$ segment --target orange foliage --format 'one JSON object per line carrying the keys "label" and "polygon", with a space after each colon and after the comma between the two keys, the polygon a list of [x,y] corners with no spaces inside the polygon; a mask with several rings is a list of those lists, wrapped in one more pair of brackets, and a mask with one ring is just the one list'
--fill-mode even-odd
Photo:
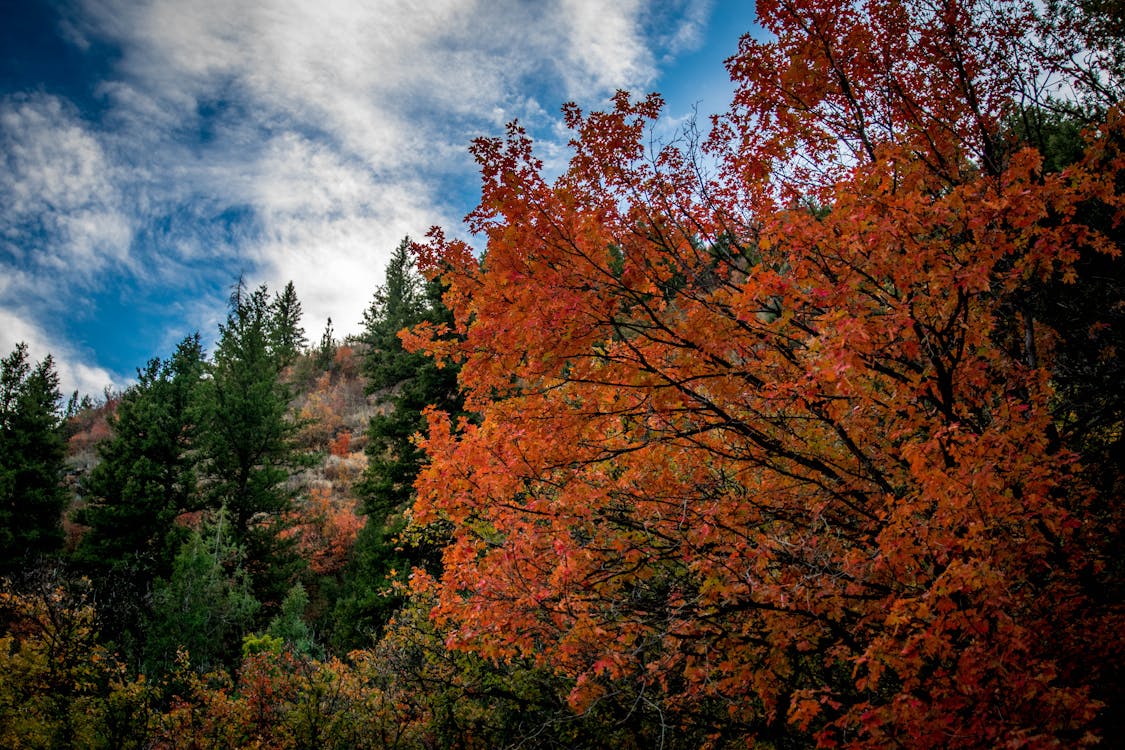
{"label": "orange foliage", "polygon": [[106,440],[112,436],[112,430],[109,423],[113,418],[118,403],[118,399],[110,399],[99,407],[85,411],[71,418],[68,428],[72,433],[68,441],[68,453],[73,456],[95,448],[97,444]]}
{"label": "orange foliage", "polygon": [[[357,374],[357,360],[353,355],[345,360],[348,367],[341,371],[327,372],[321,375],[298,408],[298,418],[302,421],[297,440],[305,447],[316,449],[326,448],[336,450],[329,444],[340,437],[341,432],[356,426],[354,419],[366,411],[366,399],[363,393],[363,386]],[[347,450],[334,455],[347,455]],[[344,370],[352,371],[348,375]]]}
{"label": "orange foliage", "polygon": [[348,661],[333,659],[323,662],[301,658],[285,652],[267,652],[246,657],[235,679],[223,671],[197,675],[183,656],[172,679],[182,687],[169,709],[153,717],[150,745],[158,750],[195,750],[257,747],[261,750],[291,750],[297,748],[315,748],[359,750],[423,746],[425,714],[409,704],[396,683],[380,672],[383,664],[372,652],[355,652]]}
{"label": "orange foliage", "polygon": [[311,570],[318,575],[328,575],[339,571],[347,561],[348,555],[366,519],[357,513],[357,500],[348,498],[335,498],[329,488],[313,487],[304,505],[291,514],[290,525],[282,534],[296,537],[298,554],[307,561]]}
{"label": "orange foliage", "polygon": [[336,348],[333,358],[333,368],[340,378],[353,379],[358,377],[359,371],[359,359],[356,355],[353,347],[346,344],[342,344]]}
{"label": "orange foliage", "polygon": [[339,457],[347,457],[350,452],[351,440],[352,434],[350,430],[342,430],[330,444],[329,447],[330,454]]}
{"label": "orange foliage", "polygon": [[302,445],[316,447],[326,445],[343,424],[342,405],[336,391],[332,385],[330,373],[325,373],[318,379],[314,388],[307,396],[299,411],[299,417],[302,423],[298,438]]}
{"label": "orange foliage", "polygon": [[1117,255],[1109,238],[1075,220],[1078,205],[1097,200],[1120,213],[1123,123],[1113,112],[1083,162],[1060,174],[1045,174],[1034,150],[1003,155],[997,127],[1023,80],[1013,71],[1027,37],[1031,3],[850,3],[799,0],[758,4],[775,42],[745,40],[731,67],[738,93],[709,146],[723,164],[716,178],[704,179],[695,154],[670,147],[647,153],[648,131],[662,103],[619,94],[606,114],[566,110],[575,152],[567,172],[548,183],[522,129],[474,145],[483,176],[482,200],[470,227],[488,238],[487,264],[437,230],[418,252],[424,270],[445,280],[460,339],[430,327],[403,336],[407,345],[463,361],[461,381],[479,424],[431,412],[415,518],[453,522],[434,617],[452,630],[450,644],[496,659],[531,656],[576,680],[571,705],[582,711],[608,690],[632,686],[686,722],[717,703],[747,735],[803,732],[819,747],[1048,747],[1088,745],[1099,704],[1090,691],[1120,662],[1125,628],[1088,596],[1081,578],[1100,569],[1098,530],[1082,525],[1089,497],[1075,471],[1074,456],[1051,443],[1049,367],[996,343],[1008,338],[1001,306],[1025,292],[1029,278],[1073,275],[1079,248]]}

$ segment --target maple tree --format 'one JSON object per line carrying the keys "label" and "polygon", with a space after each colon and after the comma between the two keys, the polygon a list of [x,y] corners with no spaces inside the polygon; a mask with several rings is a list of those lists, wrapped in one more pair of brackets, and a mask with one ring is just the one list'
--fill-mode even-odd
{"label": "maple tree", "polygon": [[[1119,108],[1125,59],[1114,2],[766,0],[758,8],[771,37],[746,38],[730,63],[735,99],[706,139],[690,125],[670,144],[655,142],[661,99],[617,94],[608,112],[563,111],[574,138],[568,168],[550,179],[520,127],[474,145],[485,181],[469,227],[489,242],[483,256],[436,230],[426,245],[399,244],[359,336],[336,342],[329,324],[317,350],[307,352],[292,284],[280,296],[238,285],[210,363],[194,337],[93,413],[72,400],[63,430],[50,360],[33,369],[22,347],[5,359],[7,459],[29,444],[47,468],[38,522],[56,547],[58,443],[71,435],[70,480],[85,493],[84,528],[71,524],[75,566],[22,570],[26,541],[8,548],[13,579],[0,580],[0,745],[16,747],[777,747],[1112,747],[1125,743],[1121,487],[1125,486],[1125,276],[1121,270],[1125,121]],[[11,515],[34,511],[10,460],[0,486]],[[297,454],[327,453],[315,468]]]}
{"label": "maple tree", "polygon": [[[415,587],[440,597],[432,612],[453,646],[497,660],[532,658],[572,679],[571,705],[584,712],[625,691],[658,722],[710,735],[709,742],[804,740],[823,747],[1055,747],[1095,743],[1121,671],[1121,610],[1100,592],[1121,519],[1114,503],[1092,516],[1093,492],[1053,421],[1052,348],[1059,336],[1023,302],[1039,283],[1075,283],[1083,255],[1109,259],[1119,275],[1123,120],[1104,93],[1118,85],[1062,52],[1081,31],[1039,16],[1032,2],[847,2],[792,0],[757,4],[770,42],[746,38],[729,64],[737,92],[701,153],[690,130],[687,143],[652,147],[648,133],[662,102],[618,93],[609,112],[564,111],[574,135],[570,168],[549,182],[522,128],[475,144],[483,195],[469,228],[488,239],[484,259],[437,229],[418,251],[423,270],[444,282],[453,324],[423,323],[406,336],[407,345],[461,365],[460,383],[479,424],[431,410],[415,517],[454,528],[438,580],[416,571]],[[1052,105],[1047,86],[1062,81],[1088,104],[1082,158],[1057,172],[1045,169],[1041,151],[1020,144],[1006,123],[1029,104]],[[1087,220],[1090,205],[1109,220],[1105,227]]]}

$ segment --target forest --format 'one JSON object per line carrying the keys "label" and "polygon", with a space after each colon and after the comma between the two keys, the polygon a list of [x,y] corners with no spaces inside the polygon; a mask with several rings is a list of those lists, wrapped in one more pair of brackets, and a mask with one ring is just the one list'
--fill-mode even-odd
{"label": "forest", "polygon": [[745,36],[727,65],[735,90],[727,112],[657,140],[662,99],[619,92],[602,112],[563,107],[572,147],[563,170],[547,170],[520,124],[471,144],[481,175],[481,202],[465,221],[480,250],[439,228],[395,248],[359,333],[308,340],[294,283],[277,290],[236,283],[210,353],[197,333],[143,366],[127,390],[63,401],[52,359],[34,362],[21,344],[0,361],[0,748],[621,748],[1064,748],[1125,746],[1125,281],[1121,253],[1125,232],[1125,10],[1117,0],[758,0],[762,37]]}

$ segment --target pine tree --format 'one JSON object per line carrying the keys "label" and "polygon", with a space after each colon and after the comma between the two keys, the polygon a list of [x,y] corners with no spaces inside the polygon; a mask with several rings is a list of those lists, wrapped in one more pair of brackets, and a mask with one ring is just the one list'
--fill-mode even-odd
{"label": "pine tree", "polygon": [[195,396],[203,371],[203,354],[198,334],[186,338],[166,362],[156,358],[138,373],[138,382],[125,391],[110,421],[114,436],[98,448],[101,460],[83,485],[88,504],[76,517],[90,528],[76,553],[79,560],[109,568],[138,563],[147,574],[168,575],[177,544],[168,549],[165,538],[174,518],[196,506],[195,458],[191,451],[195,435]]}
{"label": "pine tree", "polygon": [[370,394],[394,386],[410,377],[424,358],[420,355],[411,355],[405,352],[398,338],[399,331],[422,320],[424,316],[425,304],[422,292],[425,282],[416,271],[410,252],[410,237],[403,239],[392,254],[385,271],[385,282],[376,290],[372,302],[364,313],[364,329],[362,340],[370,346],[363,364],[363,373],[367,380],[367,389]]}
{"label": "pine tree", "polygon": [[438,553],[437,548],[418,544],[406,549],[398,539],[406,524],[405,513],[413,500],[413,482],[424,456],[411,439],[424,429],[423,409],[431,405],[455,415],[464,409],[457,389],[457,369],[450,366],[440,368],[425,354],[406,351],[398,334],[404,329],[422,323],[451,323],[450,313],[442,301],[440,283],[427,281],[416,271],[410,249],[411,243],[408,237],[399,244],[388,263],[384,284],[379,287],[364,317],[365,327],[362,339],[370,346],[363,365],[368,394],[377,394],[385,407],[370,420],[366,451],[369,464],[356,488],[367,521],[358,536],[344,591],[337,609],[337,643],[360,646],[368,635],[381,629],[402,601],[389,593],[392,583],[416,565],[435,566]]}
{"label": "pine tree", "polygon": [[266,286],[248,293],[240,280],[231,298],[227,322],[220,326],[220,338],[201,391],[200,451],[208,481],[207,500],[210,507],[229,511],[234,541],[245,548],[257,595],[265,602],[278,602],[289,588],[296,561],[287,543],[277,535],[284,515],[290,508],[293,494],[286,486],[290,470],[302,463],[292,443],[296,425],[287,417],[289,394],[279,378],[282,362],[271,349],[273,315]]}
{"label": "pine tree", "polygon": [[272,349],[283,365],[291,364],[299,354],[307,348],[309,343],[301,326],[302,308],[297,296],[293,282],[289,281],[282,292],[275,295],[271,308],[273,318],[271,344]]}
{"label": "pine tree", "polygon": [[67,495],[60,482],[64,468],[65,449],[61,433],[58,378],[50,355],[33,367],[29,360],[27,346],[21,342],[0,364],[0,571],[12,570],[27,560],[56,551],[62,544],[61,516]]}
{"label": "pine tree", "polygon": [[219,511],[183,543],[175,559],[172,573],[167,580],[158,580],[153,588],[154,612],[150,627],[147,662],[149,669],[159,673],[171,666],[179,649],[185,649],[197,669],[233,663],[239,652],[240,642],[260,606],[253,594],[244,551],[234,540],[230,523],[225,512]]}
{"label": "pine tree", "polygon": [[75,553],[75,563],[94,580],[99,602],[99,624],[126,652],[142,639],[153,578],[170,576],[174,558],[185,531],[174,523],[177,516],[198,506],[195,467],[196,394],[203,371],[203,354],[198,333],[183,340],[170,360],[153,359],[138,374],[138,382],[123,393],[110,423],[114,436],[98,448],[101,460],[84,483],[87,505],[76,514],[76,521],[90,527]]}
{"label": "pine tree", "polygon": [[335,354],[337,345],[334,334],[332,319],[328,317],[326,322],[326,326],[322,334],[316,353],[316,364],[319,370],[326,370],[330,368]]}
{"label": "pine tree", "polygon": [[303,585],[299,581],[290,589],[282,603],[276,616],[271,620],[267,631],[268,635],[281,641],[290,652],[305,655],[317,654],[318,650],[311,631],[304,618],[304,614],[309,605],[309,597]]}

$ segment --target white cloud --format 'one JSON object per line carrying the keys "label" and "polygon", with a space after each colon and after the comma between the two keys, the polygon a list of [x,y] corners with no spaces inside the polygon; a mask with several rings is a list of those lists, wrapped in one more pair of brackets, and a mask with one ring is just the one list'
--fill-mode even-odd
{"label": "white cloud", "polygon": [[[124,45],[121,70],[130,81],[185,116],[194,116],[196,105],[211,98],[248,98],[255,118],[281,126],[314,127],[332,138],[339,146],[380,169],[441,165],[433,146],[455,142],[460,149],[485,114],[499,109],[509,117],[540,110],[540,103],[516,94],[532,77],[559,96],[596,100],[617,88],[649,85],[656,73],[645,36],[646,6],[639,0],[605,3],[600,0],[560,0],[533,4],[516,0],[428,0],[424,2],[369,2],[365,0],[325,0],[315,3],[275,0],[233,3],[226,0],[151,0],[113,0],[88,5],[93,30]],[[550,100],[545,107],[554,113],[561,101]]]}
{"label": "white cloud", "polygon": [[111,261],[126,261],[133,229],[122,210],[114,182],[114,168],[97,139],[89,133],[72,109],[54,96],[38,95],[7,98],[0,102],[0,153],[5,154],[5,168],[0,171],[0,226],[5,250],[26,264],[41,265],[54,273],[78,266],[86,272],[96,271]]}
{"label": "white cloud", "polygon": [[37,361],[52,353],[64,392],[100,393],[105,386],[123,381],[95,363],[93,352],[80,351],[66,341],[52,324],[63,316],[80,314],[101,273],[111,267],[126,268],[132,263],[128,254],[134,228],[123,207],[115,182],[117,169],[99,141],[69,105],[55,97],[39,94],[27,96],[12,96],[0,101],[0,312],[0,356],[8,354],[20,341],[28,344],[31,357]]}
{"label": "white cloud", "polygon": [[651,82],[656,73],[645,40],[640,36],[643,5],[639,0],[621,0],[609,4],[601,0],[561,0],[557,9],[559,28],[564,30],[567,43],[565,62],[560,71],[568,82],[568,93],[575,98],[580,98],[591,90],[600,91],[645,86]]}
{"label": "white cloud", "polygon": [[[653,84],[663,55],[696,45],[711,0],[543,0],[237,0],[77,0],[82,13],[65,21],[65,36],[82,49],[108,43],[120,52],[109,77],[94,89],[104,106],[95,132],[60,100],[40,95],[2,103],[0,119],[10,174],[0,176],[0,252],[29,254],[28,225],[41,222],[46,252],[36,263],[57,268],[53,287],[33,292],[43,299],[98,282],[72,269],[116,266],[146,284],[181,287],[175,304],[206,336],[218,315],[214,276],[248,261],[250,282],[267,281],[274,290],[293,279],[301,298],[311,339],[331,315],[339,332],[355,331],[393,249],[406,233],[418,237],[432,224],[454,225],[467,208],[464,192],[476,183],[467,144],[476,135],[497,133],[505,122],[519,117],[542,141],[538,151],[554,164],[566,160],[565,134],[556,128],[559,106],[566,97],[597,107],[618,87],[641,91]],[[0,290],[0,314],[19,321],[37,341],[82,362],[84,355],[45,335],[43,308],[15,307],[14,296]],[[73,364],[68,378],[94,383],[105,372]],[[204,300],[186,304],[184,290],[211,288]]]}
{"label": "white cloud", "polygon": [[[251,2],[156,0],[112,0],[88,4],[88,31],[122,44],[121,80],[105,84],[102,91],[120,108],[117,116],[136,142],[161,137],[174,142],[143,145],[169,165],[152,171],[154,180],[176,173],[163,190],[170,200],[192,200],[192,193],[253,208],[261,231],[242,251],[262,264],[262,276],[276,285],[292,278],[298,285],[311,326],[332,315],[341,330],[354,325],[380,279],[386,257],[404,234],[420,235],[432,224],[458,220],[437,181],[451,174],[471,175],[473,166],[465,148],[472,137],[514,118],[547,124],[565,96],[598,101],[615,88],[649,83],[654,75],[639,0],[604,5],[593,0],[528,3],[519,1],[367,2],[356,0],[327,0],[315,4],[277,0]],[[197,126],[201,106],[211,106],[211,137],[191,154],[176,139],[181,131]],[[546,106],[527,90],[546,91],[552,99]]]}
{"label": "white cloud", "polygon": [[333,317],[337,331],[352,332],[358,328],[363,312],[382,276],[384,259],[405,234],[418,234],[443,216],[435,216],[435,207],[425,200],[428,191],[420,183],[408,181],[382,183],[362,162],[344,160],[340,154],[323,145],[288,134],[271,143],[254,181],[257,191],[252,202],[260,208],[265,234],[253,250],[264,268],[264,279],[275,291],[293,279],[306,314],[305,326],[308,331],[321,331],[328,317]]}
{"label": "white cloud", "polygon": [[89,353],[76,351],[65,342],[54,338],[40,327],[18,311],[0,307],[0,356],[6,356],[21,342],[27,344],[30,357],[36,363],[51,354],[60,383],[60,391],[65,397],[76,390],[83,394],[101,394],[107,386],[118,388],[125,384],[124,379],[91,362]]}
{"label": "white cloud", "polygon": [[666,57],[670,59],[679,54],[696,50],[703,45],[708,21],[714,4],[713,0],[679,0],[663,10],[673,18],[668,22],[658,16],[659,29],[654,29],[659,41],[657,46],[664,48]]}

